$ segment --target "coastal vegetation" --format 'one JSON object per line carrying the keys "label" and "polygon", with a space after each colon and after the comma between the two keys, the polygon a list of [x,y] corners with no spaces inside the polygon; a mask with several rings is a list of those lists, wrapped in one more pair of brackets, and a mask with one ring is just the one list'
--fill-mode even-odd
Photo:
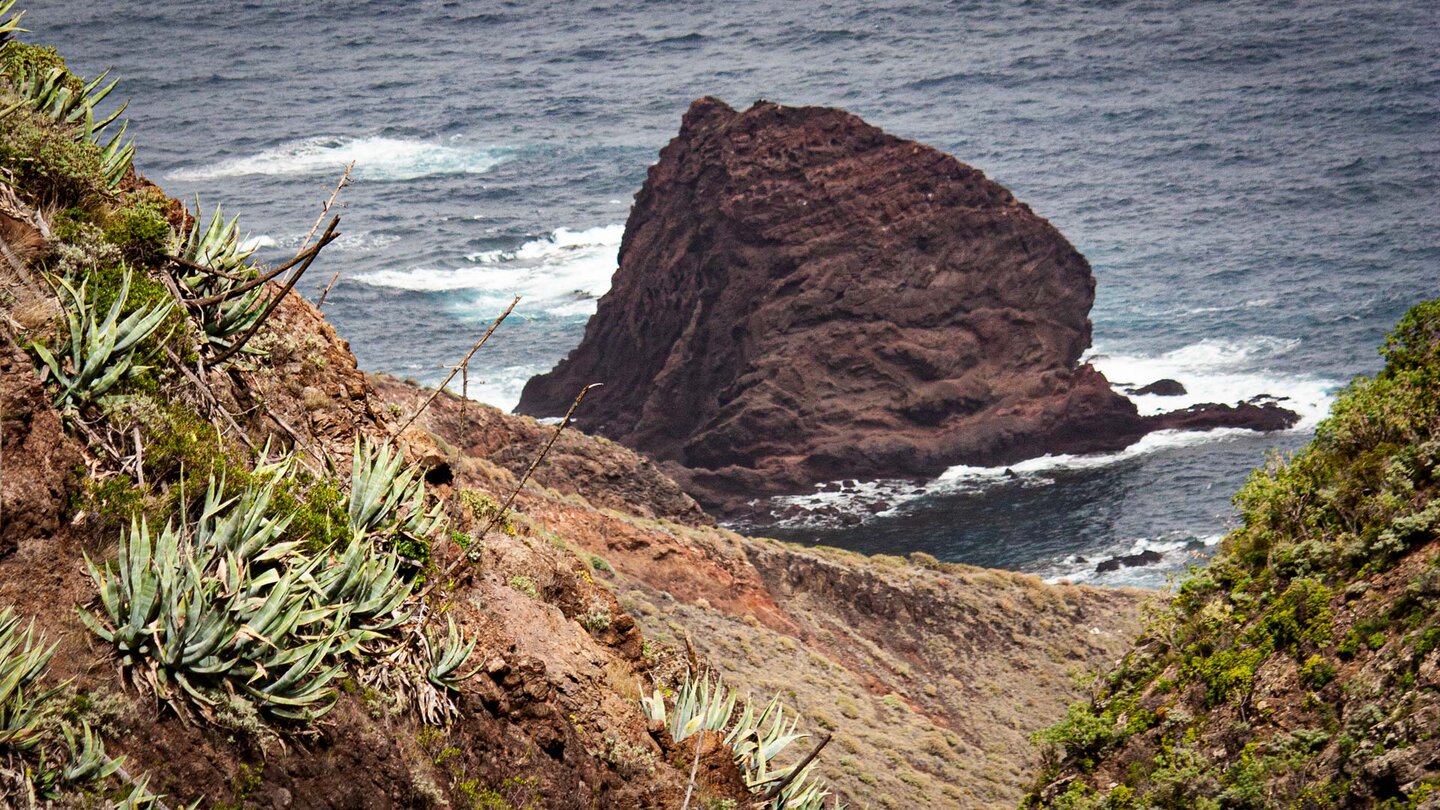
{"label": "coastal vegetation", "polygon": [[1440,299],[1419,304],[1406,313],[1380,350],[1386,364],[1375,377],[1355,379],[1340,395],[1310,444],[1290,458],[1276,458],[1252,476],[1236,497],[1242,521],[1208,567],[1191,572],[1119,665],[1096,682],[1093,699],[1072,705],[1063,721],[1034,737],[1049,753],[1049,764],[1024,806],[1079,808],[1341,806],[1420,807],[1440,786],[1434,721],[1440,709],[1440,619],[1440,335]]}

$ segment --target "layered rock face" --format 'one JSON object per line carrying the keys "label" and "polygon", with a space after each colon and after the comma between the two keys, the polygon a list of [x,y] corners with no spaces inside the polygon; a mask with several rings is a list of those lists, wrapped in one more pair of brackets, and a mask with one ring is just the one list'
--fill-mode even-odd
{"label": "layered rock face", "polygon": [[584,429],[614,438],[659,460],[706,505],[727,512],[737,498],[794,490],[827,479],[930,476],[955,463],[1004,463],[1048,452],[1085,452],[1122,447],[1160,424],[1138,416],[1135,407],[1079,358],[1090,343],[1094,280],[1087,262],[1054,227],[981,172],[932,148],[891,136],[841,110],[758,103],[744,113],[706,97],[690,106],[678,136],[661,152],[632,208],[612,289],[602,298],[580,346],[551,372],[528,382],[518,412],[546,416],[562,414],[582,385],[602,381],[576,419]]}

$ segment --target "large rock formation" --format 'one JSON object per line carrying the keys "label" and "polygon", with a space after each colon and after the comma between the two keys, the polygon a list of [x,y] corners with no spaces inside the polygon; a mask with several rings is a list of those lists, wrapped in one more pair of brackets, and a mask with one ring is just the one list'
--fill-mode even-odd
{"label": "large rock formation", "polygon": [[[576,422],[670,463],[670,471],[707,505],[727,512],[742,499],[841,478],[928,476],[956,463],[1002,464],[1048,452],[1083,452],[1120,448],[1162,423],[1145,418],[1097,372],[1078,360],[1090,344],[1094,280],[1087,262],[1054,227],[982,173],[930,147],[893,137],[841,110],[758,103],[742,114],[712,97],[695,101],[635,200],[621,248],[619,268],[579,347],[553,371],[529,381],[517,410],[530,415],[562,414],[583,384],[606,383],[587,400]],[[1217,414],[1208,421],[1235,425],[1236,416]]]}

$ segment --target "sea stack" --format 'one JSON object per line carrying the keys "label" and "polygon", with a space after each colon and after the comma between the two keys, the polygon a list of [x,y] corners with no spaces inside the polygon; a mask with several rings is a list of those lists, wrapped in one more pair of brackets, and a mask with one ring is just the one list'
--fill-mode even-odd
{"label": "sea stack", "polygon": [[758,103],[741,113],[715,98],[701,98],[685,114],[679,134],[661,152],[631,210],[612,287],[601,300],[580,345],[552,371],[529,380],[517,411],[538,416],[563,414],[582,386],[601,382],[576,416],[577,425],[640,450],[662,463],[703,504],[722,513],[736,512],[746,500],[835,480],[932,476],[955,464],[1001,464],[1044,454],[1116,450],[1163,424],[1138,415],[1135,407],[1080,357],[1090,344],[1095,280],[1086,260],[1052,225],[980,171],[926,145],[894,137],[839,109]]}

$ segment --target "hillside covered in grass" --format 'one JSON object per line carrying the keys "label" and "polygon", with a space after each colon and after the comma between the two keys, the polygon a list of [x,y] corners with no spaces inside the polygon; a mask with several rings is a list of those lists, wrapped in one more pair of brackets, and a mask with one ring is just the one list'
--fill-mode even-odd
{"label": "hillside covered in grass", "polygon": [[1310,446],[1255,473],[1236,498],[1244,524],[1227,537],[1214,563],[1183,581],[1173,602],[1154,616],[1132,652],[1093,686],[1093,699],[1072,705],[1063,721],[1036,737],[1049,751],[1049,762],[1024,806],[1062,808],[1440,807],[1440,498],[1440,301],[1429,301],[1406,313],[1381,350],[1386,365],[1373,379],[1357,379],[1343,392]]}

